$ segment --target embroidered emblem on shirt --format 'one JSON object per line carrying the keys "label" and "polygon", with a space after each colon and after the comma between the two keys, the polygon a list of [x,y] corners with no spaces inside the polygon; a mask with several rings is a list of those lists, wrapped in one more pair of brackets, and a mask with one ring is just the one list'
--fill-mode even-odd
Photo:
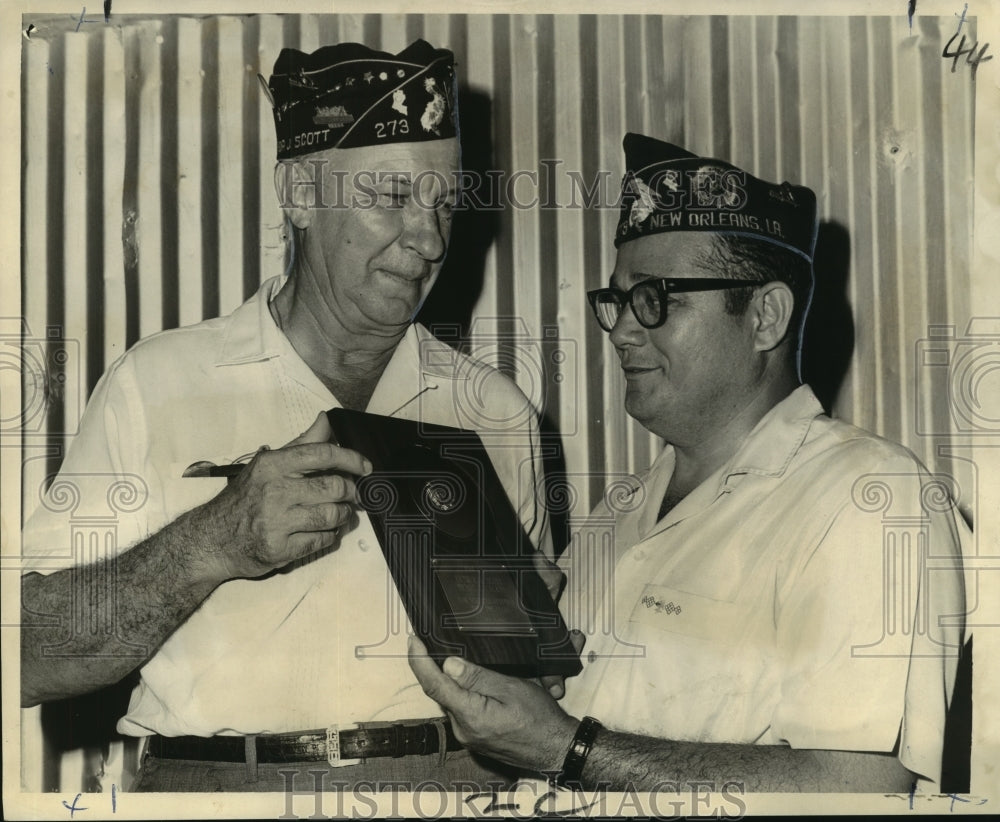
{"label": "embroidered emblem on shirt", "polygon": [[680,614],[682,610],[681,606],[676,604],[672,601],[665,603],[660,599],[646,594],[641,600],[645,607],[653,609],[658,613],[663,613],[667,615]]}

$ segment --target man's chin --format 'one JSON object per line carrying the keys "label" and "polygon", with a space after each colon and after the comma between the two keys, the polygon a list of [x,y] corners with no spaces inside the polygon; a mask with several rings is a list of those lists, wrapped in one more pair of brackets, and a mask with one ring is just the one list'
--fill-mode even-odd
{"label": "man's chin", "polygon": [[387,334],[404,331],[413,322],[418,307],[420,303],[416,297],[402,299],[397,295],[391,296],[384,293],[378,302],[373,302],[362,308],[363,313],[369,322],[379,327]]}
{"label": "man's chin", "polygon": [[624,406],[626,413],[650,432],[662,436],[656,430],[659,426],[657,421],[663,418],[663,406],[652,397],[645,393],[633,392],[626,392]]}
{"label": "man's chin", "polygon": [[624,406],[626,413],[641,424],[645,424],[644,421],[647,417],[647,409],[643,399],[632,395],[632,392],[628,392],[625,399]]}

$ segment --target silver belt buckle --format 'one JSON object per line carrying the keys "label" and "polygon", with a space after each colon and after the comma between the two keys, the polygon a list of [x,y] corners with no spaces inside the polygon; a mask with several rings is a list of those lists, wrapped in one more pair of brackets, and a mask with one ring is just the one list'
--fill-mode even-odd
{"label": "silver belt buckle", "polygon": [[339,737],[341,730],[357,728],[356,724],[349,726],[329,726],[326,731],[326,738],[327,760],[331,767],[339,767],[353,765],[360,763],[362,759],[345,759],[341,758],[340,739]]}

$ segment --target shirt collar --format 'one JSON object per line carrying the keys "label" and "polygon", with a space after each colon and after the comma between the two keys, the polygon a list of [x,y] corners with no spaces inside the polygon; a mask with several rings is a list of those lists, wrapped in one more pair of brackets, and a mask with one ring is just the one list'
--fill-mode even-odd
{"label": "shirt collar", "polygon": [[[421,325],[414,323],[406,330],[380,380],[369,406],[373,413],[391,414],[400,405],[402,396],[409,400],[428,387],[427,379],[467,380],[470,376],[469,360],[446,343],[439,340]],[[300,360],[289,340],[277,326],[269,309],[270,302],[288,279],[284,276],[275,276],[265,281],[254,295],[230,314],[226,320],[222,342],[214,364],[220,366],[253,363],[291,354]],[[311,380],[299,375],[306,386],[324,396],[329,394],[310,371]]]}
{"label": "shirt collar", "polygon": [[421,405],[417,400],[426,391],[437,390],[439,381],[468,380],[470,375],[469,359],[463,356],[455,349],[435,337],[422,325],[413,322],[399,342],[377,385],[368,406],[368,412],[416,420],[419,416]]}
{"label": "shirt collar", "polygon": [[269,302],[285,283],[287,276],[275,276],[265,281],[254,295],[230,314],[226,321],[225,331],[219,351],[214,364],[219,366],[262,361],[278,356],[291,346],[288,340],[278,328],[270,312]]}
{"label": "shirt collar", "polygon": [[774,407],[760,420],[731,460],[722,475],[722,488],[730,487],[737,478],[750,474],[767,477],[777,477],[783,474],[805,439],[812,421],[824,411],[809,385],[801,385]]}
{"label": "shirt collar", "polygon": [[746,476],[751,474],[764,477],[777,477],[783,474],[802,444],[815,417],[824,412],[810,387],[803,384],[771,409],[757,424],[731,459],[686,496],[661,520],[657,520],[659,505],[674,470],[675,456],[673,447],[667,445],[640,481],[650,502],[641,509],[638,525],[640,537],[644,539],[706,507],[723,494],[731,490]]}
{"label": "shirt collar", "polygon": [[415,323],[411,328],[405,340],[406,344],[411,347],[418,358],[421,370],[425,375],[440,379],[459,380],[468,380],[473,370],[482,367],[482,363],[462,355],[459,351],[436,337],[422,325]]}

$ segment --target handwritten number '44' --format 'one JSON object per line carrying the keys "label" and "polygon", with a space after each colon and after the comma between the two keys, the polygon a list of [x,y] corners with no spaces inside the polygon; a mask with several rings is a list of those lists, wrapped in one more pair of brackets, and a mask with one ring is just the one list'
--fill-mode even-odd
{"label": "handwritten number '44'", "polygon": [[977,40],[969,49],[965,48],[966,39],[965,35],[961,35],[957,50],[951,51],[952,46],[956,38],[960,36],[957,31],[947,43],[942,53],[942,58],[953,58],[953,63],[951,69],[952,74],[956,71],[959,56],[966,55],[966,63],[972,67],[972,76],[974,80],[978,64],[994,59],[992,55],[984,56],[989,47],[989,42],[985,43],[979,51],[978,55],[974,56],[976,49],[979,44]]}

